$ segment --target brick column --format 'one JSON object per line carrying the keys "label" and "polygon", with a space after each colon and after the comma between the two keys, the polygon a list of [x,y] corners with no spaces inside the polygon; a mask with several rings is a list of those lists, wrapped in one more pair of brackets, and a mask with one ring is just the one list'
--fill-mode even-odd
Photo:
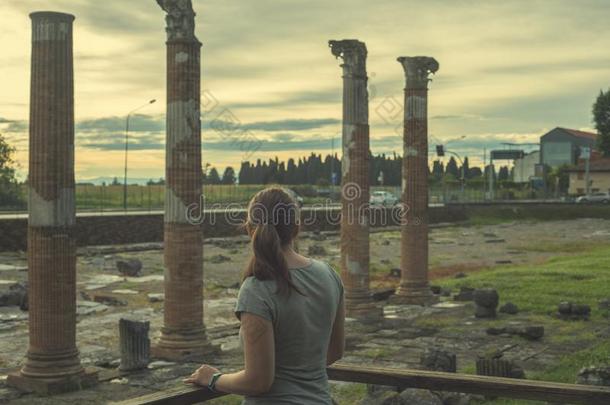
{"label": "brick column", "polygon": [[398,61],[402,64],[406,75],[406,82],[404,108],[404,126],[403,149],[402,186],[403,220],[401,232],[401,281],[393,301],[399,303],[423,305],[433,303],[434,299],[428,284],[428,159],[427,122],[427,99],[429,75],[436,72],[439,66],[437,61],[430,57],[399,57]]}
{"label": "brick column", "polygon": [[341,226],[341,274],[345,287],[345,297],[347,316],[361,318],[375,317],[381,315],[381,309],[374,304],[369,288],[369,214],[368,210],[369,198],[369,145],[368,100],[366,63],[367,51],[365,43],[356,40],[328,41],[333,56],[343,59],[343,106],[342,155],[341,201],[342,205]]}
{"label": "brick column", "polygon": [[75,219],[74,138],[74,97],[72,27],[74,16],[55,12],[37,12],[30,15],[32,22],[29,165],[28,277],[29,325],[29,344],[25,363],[19,373],[10,374],[8,383],[24,390],[47,394],[79,389],[83,385],[90,385],[96,380],[81,367],[76,342],[76,244],[74,235]]}
{"label": "brick column", "polygon": [[167,101],[166,124],[166,174],[164,230],[165,295],[164,306],[164,323],[161,336],[153,350],[153,354],[158,357],[176,360],[201,357],[209,349],[203,321],[203,239],[200,225],[189,223],[187,213],[190,207],[198,207],[201,203],[202,177],[201,154],[200,93],[200,43],[194,33],[195,24],[194,20],[195,14],[190,0],[156,0],[167,15]]}

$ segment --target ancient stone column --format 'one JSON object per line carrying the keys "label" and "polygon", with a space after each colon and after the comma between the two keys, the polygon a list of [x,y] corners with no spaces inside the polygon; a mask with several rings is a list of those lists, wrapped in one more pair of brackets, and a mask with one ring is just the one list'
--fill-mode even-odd
{"label": "ancient stone column", "polygon": [[28,276],[29,326],[29,345],[24,366],[19,372],[9,376],[8,383],[24,390],[48,394],[78,389],[83,385],[89,385],[96,380],[82,368],[76,344],[76,243],[74,234],[75,220],[73,49],[72,28],[74,16],[55,12],[37,12],[31,14],[32,28],[29,165]]}
{"label": "ancient stone column", "polygon": [[150,341],[148,336],[149,330],[149,322],[126,319],[120,318],[119,323],[120,351],[121,355],[119,370],[123,371],[131,371],[146,368],[150,361]]}
{"label": "ancient stone column", "polygon": [[195,14],[190,0],[156,0],[166,13],[167,51],[166,169],[164,232],[165,297],[164,306],[164,323],[161,336],[153,350],[153,354],[158,357],[176,360],[201,357],[207,351],[208,347],[203,319],[203,248],[202,231],[200,225],[189,221],[187,213],[191,210],[196,214],[201,201],[202,180],[200,104],[200,43],[195,35]]}
{"label": "ancient stone column", "polygon": [[329,45],[334,56],[343,60],[343,105],[342,154],[341,202],[342,206],[341,225],[341,275],[345,288],[345,298],[347,317],[374,317],[380,315],[381,311],[373,302],[369,288],[369,263],[370,259],[369,246],[369,144],[368,99],[366,63],[367,51],[365,43],[357,40],[348,40],[334,41],[330,40]]}
{"label": "ancient stone column", "polygon": [[437,61],[430,57],[399,57],[398,61],[402,64],[406,75],[406,82],[404,108],[403,161],[402,174],[402,202],[403,206],[401,232],[401,281],[393,301],[398,303],[426,305],[435,301],[430,290],[428,280],[428,166],[427,99],[429,75],[436,72],[439,66]]}

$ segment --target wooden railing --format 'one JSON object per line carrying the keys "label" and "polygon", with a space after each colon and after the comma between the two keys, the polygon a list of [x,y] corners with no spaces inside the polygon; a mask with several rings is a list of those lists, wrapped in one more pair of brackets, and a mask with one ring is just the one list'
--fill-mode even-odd
{"label": "wooden railing", "polygon": [[[440,391],[466,393],[497,397],[503,397],[517,399],[536,400],[559,403],[591,405],[610,405],[610,388],[529,380],[514,379],[417,370],[405,370],[345,365],[335,365],[327,369],[330,380],[338,381],[373,384],[398,387],[402,389],[409,388],[419,388]],[[199,403],[225,395],[210,392],[207,388],[185,386],[163,391],[120,402],[113,404],[128,405],[178,405]]]}

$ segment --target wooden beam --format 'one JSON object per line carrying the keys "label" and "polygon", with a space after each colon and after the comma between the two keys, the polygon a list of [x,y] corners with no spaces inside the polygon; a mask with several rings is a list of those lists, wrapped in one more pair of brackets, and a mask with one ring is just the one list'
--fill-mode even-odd
{"label": "wooden beam", "polygon": [[467,393],[498,397],[533,400],[573,404],[594,405],[610,405],[610,388],[529,380],[493,377],[417,370],[407,370],[354,366],[338,364],[328,368],[329,379],[336,381],[353,382],[392,386],[403,388],[419,388],[440,391]]}
{"label": "wooden beam", "polygon": [[120,405],[178,405],[195,404],[223,396],[228,395],[223,393],[214,393],[203,387],[198,387],[185,385],[171,389],[165,390],[123,401],[116,402],[112,402],[109,404]]}
{"label": "wooden beam", "polygon": [[[356,366],[344,364],[337,364],[327,369],[330,380],[348,382],[373,384],[406,388],[417,388],[441,391],[466,393],[490,396],[573,404],[594,405],[610,405],[610,388],[582,385],[566,384],[531,380],[527,380],[416,370],[406,370],[370,367]],[[212,393],[206,388],[185,386],[163,391],[120,402],[115,402],[114,405],[177,405],[198,403],[225,395]]]}

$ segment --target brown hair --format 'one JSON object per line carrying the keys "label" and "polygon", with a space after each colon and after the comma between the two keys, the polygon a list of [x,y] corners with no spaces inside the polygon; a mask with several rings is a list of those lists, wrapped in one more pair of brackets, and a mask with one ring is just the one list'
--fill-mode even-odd
{"label": "brown hair", "polygon": [[242,282],[248,277],[253,276],[260,280],[275,280],[277,285],[277,294],[290,293],[292,289],[301,293],[292,281],[288,266],[282,251],[297,237],[299,230],[299,209],[295,202],[285,190],[279,187],[270,187],[256,193],[249,203],[245,227],[250,237],[253,254],[243,274]]}

